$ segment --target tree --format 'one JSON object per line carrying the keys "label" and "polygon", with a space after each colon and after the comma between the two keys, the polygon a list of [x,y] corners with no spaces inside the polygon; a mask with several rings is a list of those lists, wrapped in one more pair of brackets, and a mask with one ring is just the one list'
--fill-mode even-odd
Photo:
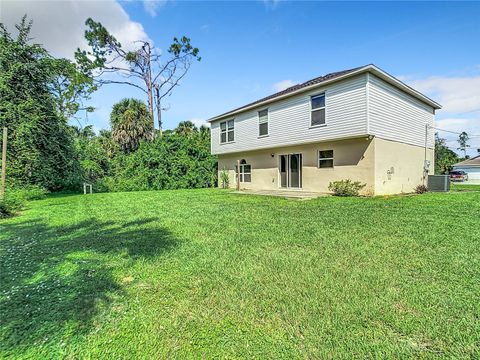
{"label": "tree", "polygon": [[446,144],[446,140],[438,136],[438,133],[435,133],[435,174],[448,174],[452,170],[453,164],[458,163],[459,159],[455,152],[449,149]]}
{"label": "tree", "polygon": [[153,124],[150,113],[145,105],[141,100],[133,99],[123,99],[114,105],[112,110],[111,117],[112,138],[118,145],[123,152],[128,153],[137,149],[141,140],[151,140],[153,137]]}
{"label": "tree", "polygon": [[208,138],[210,141],[210,127],[209,127],[205,125],[201,125],[199,129],[200,135],[203,138]]}
{"label": "tree", "polygon": [[76,156],[71,133],[67,127],[65,118],[59,115],[57,98],[51,91],[51,87],[58,75],[58,69],[53,65],[54,60],[42,46],[31,43],[29,34],[33,23],[24,16],[16,28],[19,34],[13,38],[4,25],[0,23],[0,128],[6,125],[9,129],[9,154],[8,158],[9,180],[20,185],[29,184],[39,185],[52,190],[75,186],[79,169],[78,160]]}
{"label": "tree", "polygon": [[[114,36],[100,23],[89,18],[86,22],[87,27],[85,37],[91,49],[90,51],[82,51],[78,49],[75,56],[83,71],[90,74],[94,74],[99,84],[122,84],[132,86],[144,92],[147,96],[148,108],[151,115],[152,123],[154,122],[154,109],[156,109],[158,126],[162,135],[162,99],[170,95],[186,74],[194,60],[201,60],[198,48],[192,46],[188,37],[174,38],[168,49],[169,59],[163,59],[161,51],[153,46],[149,41],[139,40],[134,43],[139,46],[133,51],[126,50]],[[100,78],[104,73],[117,73],[123,77],[119,80]]]}
{"label": "tree", "polygon": [[92,125],[89,125],[82,128],[74,126],[71,127],[75,143],[75,147],[79,160],[81,168],[81,175],[79,175],[79,181],[85,181],[89,183],[94,184],[109,174],[109,158],[100,141],[101,137],[97,136],[93,130]]}
{"label": "tree", "polygon": [[198,131],[198,129],[193,122],[189,121],[181,121],[178,125],[175,130],[175,133],[187,136],[193,133],[197,133]]}
{"label": "tree", "polygon": [[98,140],[99,144],[104,151],[108,158],[112,158],[114,155],[118,150],[118,146],[113,139],[111,131],[102,129],[99,133],[98,138]]}
{"label": "tree", "polygon": [[52,78],[49,86],[50,92],[56,97],[56,107],[58,114],[67,120],[75,115],[78,111],[83,110],[89,112],[93,112],[93,107],[85,106],[84,101],[90,99],[91,94],[98,89],[94,83],[93,79],[89,74],[82,71],[78,65],[67,59],[62,58],[58,59],[50,57],[46,59],[49,63],[52,74]]}
{"label": "tree", "polygon": [[469,145],[468,144],[469,138],[468,134],[464,131],[459,136],[458,140],[457,140],[459,144],[458,150],[463,151],[465,160],[466,159],[468,159],[468,157],[466,153],[467,148],[471,146]]}

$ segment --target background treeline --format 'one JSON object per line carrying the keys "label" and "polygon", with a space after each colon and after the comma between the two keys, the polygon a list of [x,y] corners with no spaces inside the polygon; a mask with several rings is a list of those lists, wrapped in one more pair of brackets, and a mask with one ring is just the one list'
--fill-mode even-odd
{"label": "background treeline", "polygon": [[113,107],[110,119],[111,130],[101,130],[97,135],[90,126],[79,127],[69,125],[69,121],[77,114],[94,110],[82,105],[97,88],[90,69],[82,67],[67,59],[55,59],[40,45],[32,43],[29,35],[31,24],[24,17],[17,27],[18,35],[14,36],[0,23],[0,128],[8,126],[7,177],[8,194],[18,189],[27,189],[41,193],[41,189],[52,191],[81,191],[83,182],[92,183],[95,191],[127,191],[215,186],[216,182],[216,158],[210,155],[210,130],[205,127],[198,128],[189,121],[180,123],[175,130],[164,131],[162,136],[153,129],[153,120],[151,112],[141,100],[123,99]]}
{"label": "background treeline", "polygon": [[112,131],[102,130],[98,136],[88,127],[81,129],[76,129],[75,140],[75,148],[78,155],[81,172],[79,180],[93,184],[95,191],[130,191],[210,187],[216,185],[216,174],[217,162],[216,157],[210,155],[210,130],[204,126],[198,129],[190,122],[183,122],[173,131],[165,131],[162,137],[157,136],[152,140],[141,140],[135,150],[127,152],[122,151],[112,135]]}

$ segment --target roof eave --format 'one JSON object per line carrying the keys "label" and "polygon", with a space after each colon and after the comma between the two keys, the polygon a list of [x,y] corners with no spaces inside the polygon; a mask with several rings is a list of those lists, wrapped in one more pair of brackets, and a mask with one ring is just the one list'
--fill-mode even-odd
{"label": "roof eave", "polygon": [[379,77],[416,98],[429,105],[435,109],[441,109],[442,107],[441,105],[423,94],[416,90],[379,68],[374,65],[369,65],[365,68],[374,74]]}
{"label": "roof eave", "polygon": [[363,67],[350,73],[343,75],[337,77],[333,79],[327,80],[317,84],[313,84],[283,95],[257,103],[253,104],[250,106],[245,107],[208,119],[207,122],[211,122],[232,116],[236,114],[241,113],[254,108],[261,107],[274,102],[311,90],[349,77],[357,75],[365,71],[366,67]]}

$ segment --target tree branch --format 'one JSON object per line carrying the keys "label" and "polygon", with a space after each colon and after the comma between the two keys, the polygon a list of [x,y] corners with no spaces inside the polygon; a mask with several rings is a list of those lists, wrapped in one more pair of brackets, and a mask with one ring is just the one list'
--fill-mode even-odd
{"label": "tree branch", "polygon": [[104,80],[103,80],[98,81],[102,84],[122,84],[129,85],[135,87],[139,89],[145,93],[147,93],[147,91],[145,90],[140,86],[130,82],[124,81],[105,80]]}

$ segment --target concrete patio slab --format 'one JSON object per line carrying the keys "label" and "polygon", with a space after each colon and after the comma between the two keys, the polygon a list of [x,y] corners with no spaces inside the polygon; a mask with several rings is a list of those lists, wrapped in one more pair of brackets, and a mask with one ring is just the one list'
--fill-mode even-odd
{"label": "concrete patio slab", "polygon": [[325,193],[315,192],[311,192],[292,190],[242,190],[238,191],[234,191],[233,193],[238,194],[252,195],[269,196],[281,197],[289,199],[305,200],[309,200],[314,199],[319,197],[330,196],[329,194]]}

